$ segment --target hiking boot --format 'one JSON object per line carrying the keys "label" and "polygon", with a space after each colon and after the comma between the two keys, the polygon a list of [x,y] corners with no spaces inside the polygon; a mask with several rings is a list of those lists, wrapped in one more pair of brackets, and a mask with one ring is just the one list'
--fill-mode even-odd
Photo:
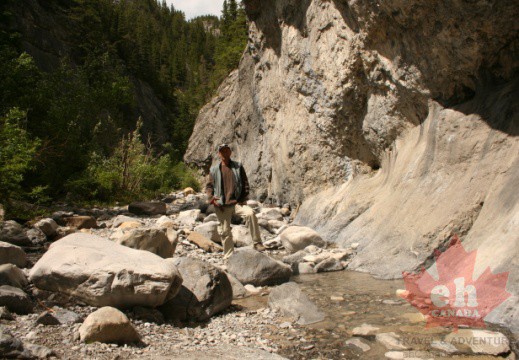
{"label": "hiking boot", "polygon": [[266,250],[266,247],[261,243],[255,243],[253,247],[254,247],[254,249],[261,252]]}

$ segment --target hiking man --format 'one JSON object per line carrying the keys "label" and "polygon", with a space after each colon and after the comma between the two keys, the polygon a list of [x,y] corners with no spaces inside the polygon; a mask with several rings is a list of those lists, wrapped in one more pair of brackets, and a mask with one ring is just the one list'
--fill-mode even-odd
{"label": "hiking man", "polygon": [[219,228],[219,232],[222,238],[222,242],[225,260],[232,254],[234,250],[231,228],[231,221],[233,213],[245,219],[251,235],[255,249],[262,252],[266,249],[262,244],[258,222],[255,214],[251,207],[245,205],[249,192],[249,183],[243,166],[238,162],[231,160],[232,151],[228,144],[222,144],[218,146],[218,155],[221,161],[220,163],[212,167],[208,176],[206,186],[206,192],[209,203],[214,205],[216,214],[220,223]]}

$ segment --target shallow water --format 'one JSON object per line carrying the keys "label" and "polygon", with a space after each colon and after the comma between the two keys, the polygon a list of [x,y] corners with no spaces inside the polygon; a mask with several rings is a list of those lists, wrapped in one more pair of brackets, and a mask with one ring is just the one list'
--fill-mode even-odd
{"label": "shallow water", "polygon": [[[428,359],[432,358],[451,359],[499,359],[487,356],[448,355],[431,347],[431,342],[440,339],[452,330],[440,327],[426,329],[424,319],[417,310],[405,301],[396,296],[396,290],[405,288],[403,280],[378,280],[367,274],[350,271],[333,272],[294,276],[292,281],[298,283],[307,295],[326,315],[325,321],[305,326],[294,325],[287,329],[272,328],[271,338],[280,348],[279,354],[291,359],[386,359],[385,355],[389,350],[375,339],[374,336],[360,339],[371,348],[366,353],[357,348],[349,346],[344,342],[352,337],[352,329],[365,323],[379,328],[381,333],[394,332],[400,336],[400,344],[409,349],[401,349],[405,359]],[[241,300],[240,304],[248,308],[266,307],[268,296],[257,296]],[[497,329],[494,325],[489,329]]]}

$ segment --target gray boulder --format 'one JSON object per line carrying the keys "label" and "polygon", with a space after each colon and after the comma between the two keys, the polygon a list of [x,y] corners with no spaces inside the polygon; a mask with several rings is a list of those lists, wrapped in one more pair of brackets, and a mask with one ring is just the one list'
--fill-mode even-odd
{"label": "gray boulder", "polygon": [[29,239],[30,239],[31,243],[37,245],[41,245],[45,243],[48,239],[46,235],[39,229],[35,228],[30,228],[32,229],[27,230],[26,234]]}
{"label": "gray boulder", "polygon": [[0,264],[5,264],[10,263],[15,265],[21,268],[25,267],[27,263],[27,258],[26,254],[22,248],[18,246],[8,243],[0,241]]}
{"label": "gray boulder", "polygon": [[273,220],[282,221],[283,219],[283,215],[281,214],[281,210],[278,208],[263,208],[257,216],[259,218],[267,220],[267,223],[269,220]]}
{"label": "gray boulder", "polygon": [[9,330],[3,327],[0,327],[0,357],[3,359],[33,359],[34,357],[31,352],[26,349],[22,341],[12,335]]}
{"label": "gray boulder", "polygon": [[318,322],[324,320],[324,313],[320,311],[314,303],[303,293],[298,285],[294,282],[290,282],[276,287],[271,290],[268,301],[269,308],[281,311],[282,315],[292,317],[299,325],[306,325]]}
{"label": "gray boulder", "polygon": [[25,275],[16,265],[12,264],[4,264],[0,266],[0,285],[6,285],[22,289],[24,287],[28,285],[27,279]]}
{"label": "gray boulder", "polygon": [[72,311],[58,307],[53,307],[51,311],[47,310],[39,315],[36,321],[37,324],[50,325],[69,325],[82,322],[82,317],[78,314]]}
{"label": "gray boulder", "polygon": [[21,225],[14,221],[4,221],[0,223],[0,242],[6,242],[14,245],[21,246],[28,246],[33,245]]}
{"label": "gray boulder", "polygon": [[232,226],[232,233],[233,241],[237,247],[243,247],[248,246],[253,244],[252,238],[249,230],[246,226],[242,225],[236,225]]}
{"label": "gray boulder", "polygon": [[234,251],[233,255],[229,258],[227,266],[227,271],[237,278],[243,284],[251,284],[256,286],[273,285],[279,284],[288,281],[292,273],[291,267],[251,248],[242,248]]}
{"label": "gray boulder", "polygon": [[127,307],[140,305],[145,306],[157,306],[162,304],[176,293],[180,287],[181,278],[176,268],[173,264],[150,252],[132,249],[94,235],[77,233],[68,236],[52,244],[49,249],[30,271],[29,279],[39,288],[44,290],[60,292],[77,297],[88,304],[95,306],[106,306]]}
{"label": "gray boulder", "polygon": [[157,255],[163,258],[168,258],[172,256],[174,251],[173,245],[164,231],[159,229],[132,229],[125,233],[115,241],[119,244],[135,249],[148,251]]}
{"label": "gray boulder", "polygon": [[233,297],[232,286],[225,272],[204,261],[186,257],[177,259],[174,262],[178,269],[183,279],[182,285],[176,297],[175,297],[159,308],[166,317],[171,319],[203,321],[227,308],[231,304]]}
{"label": "gray boulder", "polygon": [[318,247],[324,247],[326,244],[319,234],[312,229],[307,227],[299,226],[292,226],[287,228],[280,234],[280,238],[283,245],[288,252],[293,253],[297,251],[305,248],[310,245],[314,245]]}
{"label": "gray boulder", "polygon": [[35,228],[43,232],[47,237],[51,238],[56,235],[57,230],[59,226],[58,225],[54,220],[50,218],[46,218],[41,220],[34,224],[34,228]]}
{"label": "gray boulder", "polygon": [[316,272],[323,272],[340,271],[344,269],[344,267],[341,262],[341,261],[337,259],[332,257],[333,258],[328,258],[323,260],[317,264],[314,268]]}
{"label": "gray boulder", "polygon": [[226,273],[227,276],[231,284],[232,288],[233,295],[233,299],[236,299],[245,297],[249,295],[248,291],[240,281],[230,273]]}
{"label": "gray boulder", "polygon": [[198,221],[201,216],[201,212],[198,208],[193,210],[189,210],[181,211],[178,215],[176,219],[176,221],[180,224],[184,226],[193,226]]}
{"label": "gray boulder", "polygon": [[129,205],[128,210],[131,213],[138,215],[166,215],[167,209],[166,204],[162,202],[134,202]]}
{"label": "gray boulder", "polygon": [[17,314],[27,314],[33,311],[33,305],[28,295],[22,290],[18,288],[6,285],[2,285],[0,288],[0,306],[5,306],[11,311]]}
{"label": "gray boulder", "polygon": [[218,231],[219,222],[217,221],[212,221],[210,222],[205,222],[199,225],[194,228],[194,231],[201,234],[210,240],[217,243],[221,243],[221,237]]}
{"label": "gray boulder", "polygon": [[120,226],[121,224],[130,222],[134,222],[138,223],[143,224],[142,221],[136,218],[127,216],[125,215],[117,215],[112,221],[112,228],[116,228]]}
{"label": "gray boulder", "polygon": [[120,344],[127,343],[135,343],[140,341],[140,337],[139,335],[125,314],[115,308],[106,306],[99,309],[88,316],[79,329],[80,339],[83,342],[89,343],[93,342],[112,343],[116,343]]}
{"label": "gray boulder", "polygon": [[214,221],[218,221],[218,218],[216,214],[214,213],[212,213],[210,214],[204,218],[203,222],[205,223]]}

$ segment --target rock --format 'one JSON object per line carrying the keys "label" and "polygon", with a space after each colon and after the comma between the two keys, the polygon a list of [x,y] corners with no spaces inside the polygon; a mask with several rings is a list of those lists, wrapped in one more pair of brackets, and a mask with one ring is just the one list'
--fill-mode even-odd
{"label": "rock", "polygon": [[27,279],[25,275],[16,265],[10,264],[4,264],[0,266],[0,285],[7,285],[21,289],[28,285]]}
{"label": "rock", "polygon": [[90,343],[94,342],[111,343],[123,344],[126,343],[135,343],[140,341],[140,337],[139,335],[128,319],[125,314],[113,307],[105,306],[90,314],[85,320],[79,329],[80,339],[83,342]]}
{"label": "rock", "polygon": [[367,337],[371,337],[376,335],[380,329],[379,327],[376,327],[365,323],[360,326],[356,327],[352,330],[352,335],[355,336]]}
{"label": "rock", "polygon": [[358,338],[352,338],[345,341],[345,345],[351,348],[353,348],[360,351],[365,352],[369,351],[371,348],[369,345],[360,339]]}
{"label": "rock", "polygon": [[136,222],[142,225],[144,224],[138,219],[133,217],[131,217],[124,215],[119,215],[115,217],[112,222],[112,228],[116,228],[120,226],[120,225],[124,223],[131,222],[131,223]]}
{"label": "rock", "polygon": [[30,343],[24,343],[24,347],[26,350],[28,352],[34,357],[38,359],[46,359],[54,357],[58,357],[55,351],[44,346]]}
{"label": "rock", "polygon": [[60,292],[74,296],[93,306],[118,306],[125,307],[142,305],[147,306],[157,306],[162,304],[168,299],[170,291],[175,292],[179,290],[181,278],[173,264],[150,252],[131,249],[108,240],[97,236],[77,233],[68,236],[52,244],[49,249],[31,270],[29,278],[38,288],[50,291]]}
{"label": "rock", "polygon": [[172,244],[163,230],[155,229],[134,229],[127,232],[118,239],[116,243],[135,249],[148,251],[157,255],[163,258],[173,257],[174,249]]}
{"label": "rock", "polygon": [[273,259],[266,255],[250,248],[243,248],[241,249],[236,249],[233,254],[228,259],[227,271],[233,275],[243,284],[251,284],[256,286],[273,285],[279,284],[288,281],[292,273],[291,267]]}
{"label": "rock", "polygon": [[53,308],[50,312],[49,310],[45,311],[38,316],[36,323],[46,325],[70,325],[83,322],[81,316],[74,312],[69,310],[57,307],[53,307]]}
{"label": "rock", "polygon": [[436,340],[431,342],[431,348],[439,350],[446,353],[451,354],[458,352],[458,349],[452,344],[444,341],[440,341]]}
{"label": "rock", "polygon": [[510,352],[510,343],[507,337],[501,333],[487,330],[461,329],[457,331],[449,334],[445,337],[444,341],[455,346],[461,351],[464,347],[469,347],[473,354],[491,355],[495,356]]}
{"label": "rock", "polygon": [[11,311],[17,314],[26,314],[31,313],[33,309],[33,305],[28,295],[22,290],[18,288],[6,285],[2,285],[0,288],[0,306],[5,306]]}
{"label": "rock", "polygon": [[406,350],[410,348],[404,344],[401,339],[400,336],[393,332],[388,332],[390,333],[380,333],[375,336],[376,340],[383,345],[389,350]]}
{"label": "rock", "polygon": [[285,222],[277,220],[268,220],[268,230],[272,233],[277,233],[277,230],[281,228],[286,225]]}
{"label": "rock", "polygon": [[213,222],[209,222],[205,223],[199,225],[194,228],[194,231],[202,235],[208,239],[212,241],[217,243],[221,243],[221,238],[219,233],[218,232],[219,221],[213,221]]}
{"label": "rock", "polygon": [[218,218],[216,214],[215,213],[211,213],[213,214],[210,214],[204,218],[203,222],[206,223],[214,221],[218,221]]}
{"label": "rock", "polygon": [[197,194],[196,193],[194,189],[190,187],[188,187],[183,190],[183,192],[184,196],[193,195]]}
{"label": "rock", "polygon": [[297,271],[295,271],[295,273],[300,274],[311,274],[316,273],[316,269],[314,267],[311,263],[297,263]]}
{"label": "rock", "polygon": [[34,228],[41,230],[48,238],[51,238],[55,236],[58,228],[58,224],[52,219],[50,218],[46,218],[41,220],[34,224]]}
{"label": "rock", "polygon": [[205,251],[210,253],[223,251],[223,248],[219,245],[208,239],[206,237],[199,233],[195,232],[191,232],[187,238],[187,240],[194,244]]}
{"label": "rock", "polygon": [[290,282],[273,288],[270,293],[268,301],[268,305],[270,309],[280,310],[283,315],[292,317],[299,325],[306,325],[322,321],[325,318],[324,313],[321,312],[314,303],[310,301],[297,284],[293,282]]}
{"label": "rock", "polygon": [[151,215],[149,216],[158,215],[166,215],[167,209],[166,204],[162,202],[133,202],[128,207],[128,211],[133,214],[138,215]]}
{"label": "rock", "polygon": [[348,259],[353,253],[354,252],[350,249],[346,249],[348,250],[339,250],[331,251],[333,252],[329,255],[333,258],[339,261],[343,261]]}
{"label": "rock", "polygon": [[64,219],[66,226],[75,228],[80,229],[86,229],[97,228],[97,222],[95,218],[91,216],[71,216],[73,217],[68,217],[64,218]]}
{"label": "rock", "polygon": [[246,226],[242,225],[233,225],[231,230],[232,232],[232,237],[236,247],[242,247],[249,246],[253,244],[252,238],[249,230]]}
{"label": "rock", "polygon": [[46,235],[40,230],[36,228],[32,228],[28,230],[27,230],[26,234],[27,236],[30,240],[33,245],[41,245],[45,243],[48,240]]}
{"label": "rock", "polygon": [[247,200],[246,204],[253,209],[255,209],[259,207],[259,203],[257,201],[253,200]]}
{"label": "rock", "polygon": [[307,251],[305,250],[300,250],[296,252],[285,256],[282,259],[283,262],[290,265],[297,264],[305,261],[304,258],[309,255]]}
{"label": "rock", "polygon": [[282,243],[285,248],[289,253],[293,253],[297,251],[305,248],[310,245],[314,245],[320,247],[324,247],[326,244],[319,234],[310,228],[306,227],[298,226],[291,226],[285,230],[280,234],[280,238]]}
{"label": "rock", "polygon": [[121,223],[118,227],[118,230],[122,230],[137,229],[141,228],[143,225],[141,222],[137,221],[127,221],[129,222],[125,222]]}
{"label": "rock", "polygon": [[15,320],[14,316],[12,314],[7,307],[3,306],[0,306],[0,319],[10,321]]}
{"label": "rock", "polygon": [[323,253],[315,255],[311,254],[304,256],[303,260],[307,262],[311,262],[316,264],[321,262],[330,258],[331,254],[326,252],[323,252]]}
{"label": "rock", "polygon": [[4,242],[0,242],[0,264],[5,264],[10,263],[15,265],[21,268],[25,267],[27,263],[27,257],[24,251],[21,247],[8,243]]}
{"label": "rock", "polygon": [[32,243],[26,234],[22,226],[14,221],[4,221],[0,223],[0,242],[6,242],[18,246],[28,246],[32,245]]}
{"label": "rock", "polygon": [[258,219],[263,219],[268,221],[272,220],[281,221],[283,220],[283,217],[279,208],[263,208],[257,215]]}
{"label": "rock", "polygon": [[357,250],[359,246],[359,243],[352,243],[351,242],[350,247],[352,250]]}
{"label": "rock", "polygon": [[282,245],[279,237],[276,237],[276,238],[269,240],[263,242],[263,244],[266,248],[271,249],[277,249],[281,247]]}
{"label": "rock", "polygon": [[191,210],[181,211],[176,219],[177,222],[185,226],[194,226],[199,217],[201,213],[202,212],[198,209],[193,209],[195,210]]}
{"label": "rock", "polygon": [[12,335],[8,330],[3,327],[0,327],[0,357],[4,359],[31,359],[35,357],[25,348],[22,341]]}
{"label": "rock", "polygon": [[175,260],[174,263],[177,267],[183,279],[183,282],[179,292],[175,297],[160,307],[160,311],[168,318],[172,319],[204,321],[225,309],[231,304],[233,297],[232,287],[230,282],[225,273],[207,262],[191,258],[184,257]]}
{"label": "rock", "polygon": [[158,310],[153,308],[142,307],[138,306],[140,307],[134,307],[133,310],[134,315],[135,319],[147,322],[159,324],[159,325],[164,323],[165,321],[163,314]]}
{"label": "rock", "polygon": [[321,272],[340,271],[344,269],[344,268],[340,261],[334,258],[329,258],[322,261],[318,264],[314,268],[317,273]]}
{"label": "rock", "polygon": [[287,217],[290,216],[291,212],[291,210],[289,208],[283,207],[280,211],[283,217]]}
{"label": "rock", "polygon": [[172,248],[172,254],[174,254],[179,241],[179,232],[173,229],[169,228],[166,231],[166,235],[168,239],[168,240],[171,244]]}
{"label": "rock", "polygon": [[249,293],[253,295],[257,295],[261,293],[262,289],[261,287],[255,287],[255,286],[251,284],[248,284],[244,285],[245,290]]}
{"label": "rock", "polygon": [[230,273],[226,273],[227,276],[230,282],[232,287],[233,299],[243,298],[247,296],[248,296],[248,292],[244,285],[235,277],[231,274]]}
{"label": "rock", "polygon": [[75,230],[77,229],[66,226],[67,227],[62,227],[60,226],[57,231],[57,233],[53,240],[58,240],[68,235],[73,234],[77,231]]}
{"label": "rock", "polygon": [[158,219],[155,225],[158,228],[168,228],[172,229],[176,227],[177,227],[177,225],[173,219],[165,215]]}

